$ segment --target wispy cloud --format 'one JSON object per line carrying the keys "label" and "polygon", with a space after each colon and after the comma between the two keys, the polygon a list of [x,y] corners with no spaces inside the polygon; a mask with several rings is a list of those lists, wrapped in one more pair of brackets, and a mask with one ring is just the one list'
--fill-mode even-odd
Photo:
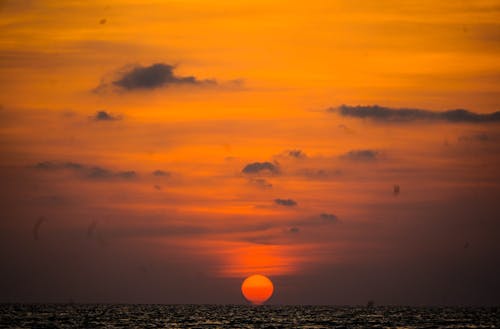
{"label": "wispy cloud", "polygon": [[75,173],[79,175],[80,177],[88,179],[96,179],[96,180],[117,178],[124,179],[132,179],[137,177],[136,171],[115,171],[105,168],[97,166],[91,166],[78,163],[70,162],[56,162],[46,161],[37,163],[34,167],[35,169],[47,171],[58,171],[67,170]]}
{"label": "wispy cloud", "polygon": [[297,204],[297,202],[291,199],[282,199],[278,198],[273,201],[278,205],[289,207],[296,206]]}
{"label": "wispy cloud", "polygon": [[378,151],[366,149],[362,149],[364,150],[352,150],[340,156],[343,159],[358,161],[372,161],[377,159],[378,155]]}
{"label": "wispy cloud", "polygon": [[163,170],[156,170],[152,172],[152,175],[158,177],[170,177],[171,175],[171,173]]}
{"label": "wispy cloud", "polygon": [[306,158],[307,156],[302,150],[298,149],[293,149],[295,150],[291,150],[287,151],[287,155],[291,157],[300,159],[302,158]]}
{"label": "wispy cloud", "polygon": [[336,215],[329,213],[322,213],[319,215],[321,219],[327,220],[332,222],[336,222],[338,221],[338,217]]}

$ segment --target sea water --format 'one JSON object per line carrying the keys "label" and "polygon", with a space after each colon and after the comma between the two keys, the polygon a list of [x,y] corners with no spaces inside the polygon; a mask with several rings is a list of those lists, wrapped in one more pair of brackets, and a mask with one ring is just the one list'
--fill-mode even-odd
{"label": "sea water", "polygon": [[328,328],[500,328],[500,310],[496,308],[438,307],[349,307],[327,306],[282,306],[216,305],[165,305],[73,304],[0,304],[0,328],[215,328],[307,328],[311,329]]}

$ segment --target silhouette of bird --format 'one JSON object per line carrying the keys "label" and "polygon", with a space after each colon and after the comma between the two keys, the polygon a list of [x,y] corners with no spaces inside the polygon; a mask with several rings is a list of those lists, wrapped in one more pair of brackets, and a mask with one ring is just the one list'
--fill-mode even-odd
{"label": "silhouette of bird", "polygon": [[33,236],[34,240],[39,240],[39,231],[42,224],[46,221],[47,221],[45,217],[41,216],[40,216],[35,223],[33,229]]}
{"label": "silhouette of bird", "polygon": [[393,193],[396,196],[400,194],[400,185],[396,184],[395,186],[394,184]]}

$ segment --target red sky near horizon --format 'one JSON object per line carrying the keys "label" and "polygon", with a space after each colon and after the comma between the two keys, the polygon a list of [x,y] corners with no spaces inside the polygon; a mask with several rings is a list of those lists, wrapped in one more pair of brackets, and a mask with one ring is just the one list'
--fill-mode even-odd
{"label": "red sky near horizon", "polygon": [[368,300],[391,304],[499,304],[500,250],[500,146],[500,1],[491,1],[251,1],[141,1],[137,0],[81,1],[0,1],[0,210],[0,302],[19,301],[146,302],[173,303],[243,303],[239,285],[246,276],[257,273],[269,276],[276,286],[270,303],[315,304],[364,304]]}

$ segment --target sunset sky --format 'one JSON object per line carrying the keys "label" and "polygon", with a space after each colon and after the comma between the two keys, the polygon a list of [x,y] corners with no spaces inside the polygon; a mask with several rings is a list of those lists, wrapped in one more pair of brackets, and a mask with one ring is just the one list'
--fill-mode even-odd
{"label": "sunset sky", "polygon": [[491,305],[500,303],[500,66],[500,1],[496,0],[379,0],[241,1],[175,0],[0,0],[0,302],[245,303],[239,288],[246,276],[258,273],[268,276],[276,286],[270,304],[362,304],[455,305]]}

